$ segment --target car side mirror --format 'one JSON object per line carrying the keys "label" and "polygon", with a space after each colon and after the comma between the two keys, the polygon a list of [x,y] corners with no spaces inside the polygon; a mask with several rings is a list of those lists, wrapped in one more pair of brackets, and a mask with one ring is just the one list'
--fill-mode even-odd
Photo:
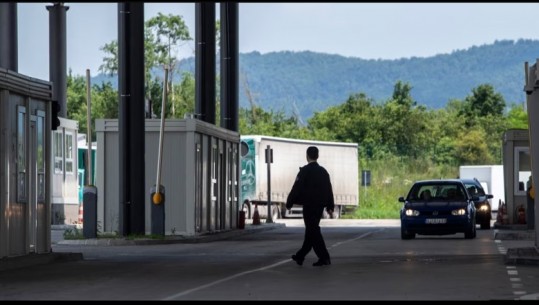
{"label": "car side mirror", "polygon": [[398,201],[401,202],[405,202],[404,196],[403,198],[402,196],[398,198]]}
{"label": "car side mirror", "polygon": [[486,197],[488,199],[492,199],[494,196],[491,194],[487,194]]}

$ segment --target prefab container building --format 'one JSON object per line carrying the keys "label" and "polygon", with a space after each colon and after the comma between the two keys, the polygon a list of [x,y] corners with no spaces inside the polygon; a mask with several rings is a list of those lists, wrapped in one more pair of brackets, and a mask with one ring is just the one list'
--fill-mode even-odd
{"label": "prefab container building", "polygon": [[26,76],[0,67],[0,161],[0,219],[0,258],[18,256],[34,253],[49,253],[51,248],[50,236],[51,224],[51,145],[51,113],[52,83]]}
{"label": "prefab container building", "polygon": [[[195,235],[212,232],[237,228],[238,206],[239,149],[240,137],[238,133],[193,118],[166,120],[164,125],[163,150],[160,184],[164,187],[165,235]],[[104,232],[119,232],[119,197],[119,144],[118,119],[97,119],[96,124],[97,143],[96,162],[97,211],[98,228]],[[145,119],[145,163],[139,166],[145,166],[145,196],[147,200],[145,206],[145,230],[148,235],[151,231],[151,192],[156,185],[161,119]]]}

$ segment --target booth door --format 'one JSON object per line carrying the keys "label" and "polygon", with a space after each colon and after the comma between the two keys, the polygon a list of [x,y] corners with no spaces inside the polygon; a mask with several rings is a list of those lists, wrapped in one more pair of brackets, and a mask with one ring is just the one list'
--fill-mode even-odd
{"label": "booth door", "polygon": [[28,237],[30,252],[47,252],[46,246],[47,232],[46,218],[45,183],[45,167],[46,163],[45,144],[46,139],[45,130],[45,111],[36,110],[36,114],[31,116],[30,125],[30,143],[28,168],[30,180],[29,183],[28,212]]}

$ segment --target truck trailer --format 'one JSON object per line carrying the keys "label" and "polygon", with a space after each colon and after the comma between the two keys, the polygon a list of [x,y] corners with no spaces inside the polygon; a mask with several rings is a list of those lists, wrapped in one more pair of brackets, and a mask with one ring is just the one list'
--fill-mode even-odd
{"label": "truck trailer", "polygon": [[[268,216],[268,203],[272,219],[302,216],[302,205],[295,205],[289,212],[285,207],[287,197],[292,187],[301,166],[307,165],[306,151],[309,146],[317,146],[319,150],[319,156],[318,163],[326,169],[330,175],[334,195],[335,207],[332,217],[339,218],[345,211],[357,207],[359,199],[358,154],[358,143],[352,143],[305,140],[258,135],[241,135],[240,149],[241,159],[240,210],[245,211],[245,218],[252,218],[256,208],[261,219]],[[324,210],[324,218],[331,217]]]}

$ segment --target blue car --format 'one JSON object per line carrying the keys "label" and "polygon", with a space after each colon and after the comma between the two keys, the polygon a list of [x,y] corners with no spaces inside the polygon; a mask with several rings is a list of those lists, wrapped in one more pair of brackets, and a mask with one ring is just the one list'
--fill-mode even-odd
{"label": "blue car", "polygon": [[473,197],[468,192],[463,182],[458,179],[440,179],[436,180],[424,180],[414,182],[406,197],[400,197],[398,201],[404,203],[400,211],[401,229],[401,239],[413,239],[417,235],[446,235],[460,233],[464,233],[465,239],[472,239],[476,237],[476,210]]}

